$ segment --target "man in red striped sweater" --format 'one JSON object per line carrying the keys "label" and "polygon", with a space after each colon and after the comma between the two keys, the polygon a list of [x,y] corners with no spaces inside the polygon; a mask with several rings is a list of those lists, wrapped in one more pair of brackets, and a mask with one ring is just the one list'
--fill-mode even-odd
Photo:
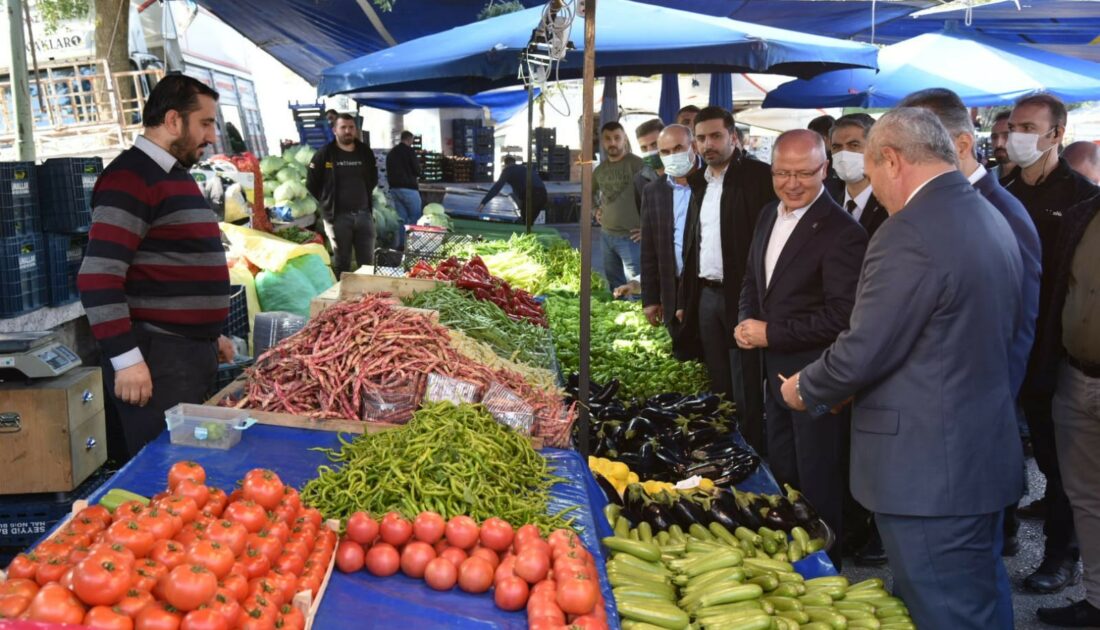
{"label": "man in red striped sweater", "polygon": [[232,345],[220,335],[228,313],[229,297],[228,269],[217,220],[188,170],[215,139],[217,93],[194,78],[172,73],[157,83],[143,110],[144,132],[103,171],[93,191],[93,219],[86,254],[77,280],[81,299],[103,356],[104,386],[116,414],[108,414],[108,442],[112,456],[127,460],[165,429],[164,410],[182,402],[201,403],[214,383],[219,360],[232,360]]}

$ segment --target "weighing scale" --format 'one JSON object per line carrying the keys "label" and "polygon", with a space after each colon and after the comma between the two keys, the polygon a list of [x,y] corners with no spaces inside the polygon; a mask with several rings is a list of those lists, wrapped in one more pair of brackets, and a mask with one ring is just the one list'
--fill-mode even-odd
{"label": "weighing scale", "polygon": [[17,373],[28,379],[57,377],[82,364],[80,358],[66,346],[57,340],[53,332],[20,332],[14,333],[0,334],[0,378],[11,381]]}

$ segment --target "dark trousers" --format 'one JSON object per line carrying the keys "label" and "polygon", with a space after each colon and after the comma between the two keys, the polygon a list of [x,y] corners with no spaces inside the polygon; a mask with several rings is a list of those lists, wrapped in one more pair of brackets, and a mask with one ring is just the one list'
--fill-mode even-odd
{"label": "dark trousers", "polygon": [[333,251],[333,268],[338,280],[341,273],[351,270],[352,250],[354,248],[356,264],[361,265],[373,265],[375,241],[375,228],[371,211],[360,211],[358,212],[338,212],[330,222],[327,218],[324,222],[325,230]]}
{"label": "dark trousers", "polygon": [[1041,396],[1021,395],[1020,400],[1027,422],[1032,441],[1034,456],[1039,469],[1046,478],[1046,489],[1045,494],[1047,514],[1043,528],[1046,539],[1045,546],[1045,559],[1053,561],[1071,559],[1076,560],[1079,556],[1075,534],[1072,509],[1062,481],[1055,444],[1052,410],[1052,396]]}
{"label": "dark trousers", "polygon": [[[759,452],[764,454],[763,425],[762,421],[763,405],[763,391],[759,351],[742,351],[735,347],[731,347],[734,322],[727,315],[725,294],[722,289],[703,286],[700,293],[698,321],[699,329],[699,339],[702,349],[702,358],[707,370],[713,394],[724,394],[726,399],[735,403],[740,421],[740,430],[747,443]],[[745,383],[759,384],[748,389]]]}
{"label": "dark trousers", "polygon": [[108,356],[102,360],[104,388],[107,394],[107,418],[108,450],[110,457],[120,462],[128,461],[146,444],[156,439],[165,428],[165,411],[180,403],[204,403],[216,382],[218,361],[216,340],[188,338],[152,332],[136,324],[134,331],[139,347],[151,374],[153,386],[152,399],[142,408],[119,400],[115,394],[115,372]]}
{"label": "dark trousers", "polygon": [[537,217],[539,212],[545,209],[547,205],[548,199],[547,193],[545,189],[535,188],[532,193],[532,209],[529,211],[526,206],[526,194],[512,196],[520,210],[520,215],[524,222],[533,222]]}
{"label": "dark trousers", "polygon": [[876,513],[875,520],[881,534],[893,576],[895,593],[905,601],[917,628],[963,630],[1011,630],[1013,626],[1010,583],[1000,554],[1003,543],[1001,511],[982,515],[939,517],[904,516]]}
{"label": "dark trousers", "polygon": [[766,430],[768,449],[767,462],[780,485],[788,483],[802,492],[824,520],[835,532],[837,542],[829,553],[837,569],[841,567],[844,506],[847,472],[844,462],[845,439],[849,416],[847,409],[838,414],[814,418],[807,413],[790,410],[778,398],[779,392],[770,392],[765,398],[765,408],[767,417]]}

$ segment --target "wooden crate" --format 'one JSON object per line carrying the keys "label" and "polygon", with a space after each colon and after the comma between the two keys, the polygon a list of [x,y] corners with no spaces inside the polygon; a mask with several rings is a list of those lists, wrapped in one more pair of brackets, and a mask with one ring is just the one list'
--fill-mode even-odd
{"label": "wooden crate", "polygon": [[384,292],[389,293],[396,298],[404,298],[419,292],[428,291],[451,282],[436,280],[372,275],[364,272],[374,269],[370,267],[364,267],[354,273],[344,273],[337,284],[311,300],[310,309],[310,318],[314,317],[325,309],[339,301],[353,300],[368,294]]}

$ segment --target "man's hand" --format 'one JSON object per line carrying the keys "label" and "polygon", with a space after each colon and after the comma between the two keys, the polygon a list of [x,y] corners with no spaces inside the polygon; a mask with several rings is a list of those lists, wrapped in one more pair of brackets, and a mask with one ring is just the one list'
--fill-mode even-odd
{"label": "man's hand", "polygon": [[236,348],[233,342],[227,337],[223,335],[218,338],[218,358],[220,363],[230,363],[234,360],[236,352]]}
{"label": "man's hand", "polygon": [[684,321],[685,313],[684,309],[678,309],[675,313],[675,317],[678,321],[682,323]]}
{"label": "man's hand", "polygon": [[659,303],[643,307],[643,311],[647,319],[652,326],[659,326],[663,321],[663,308]]}
{"label": "man's hand", "polygon": [[481,203],[479,203],[476,208],[475,212],[480,214],[483,209],[485,204]]}
{"label": "man's hand", "polygon": [[636,243],[640,243],[642,236],[642,232],[640,228],[630,230],[630,239]]}
{"label": "man's hand", "polygon": [[152,397],[153,385],[150,372],[146,363],[143,361],[134,365],[116,372],[115,377],[115,396],[120,400],[132,405],[141,407],[146,405]]}
{"label": "man's hand", "polygon": [[616,287],[613,291],[613,297],[617,299],[631,296],[640,293],[641,288],[639,282],[635,280],[631,280],[626,284]]}
{"label": "man's hand", "polygon": [[790,409],[797,411],[806,411],[806,406],[803,400],[799,397],[797,387],[801,373],[796,373],[792,378],[786,378],[780,374],[779,377],[782,382],[781,393],[784,401]]}
{"label": "man's hand", "polygon": [[751,319],[746,319],[739,324],[735,329],[734,334],[734,338],[740,348],[746,349],[765,348],[769,346],[768,345],[766,333],[767,323],[759,320]]}

